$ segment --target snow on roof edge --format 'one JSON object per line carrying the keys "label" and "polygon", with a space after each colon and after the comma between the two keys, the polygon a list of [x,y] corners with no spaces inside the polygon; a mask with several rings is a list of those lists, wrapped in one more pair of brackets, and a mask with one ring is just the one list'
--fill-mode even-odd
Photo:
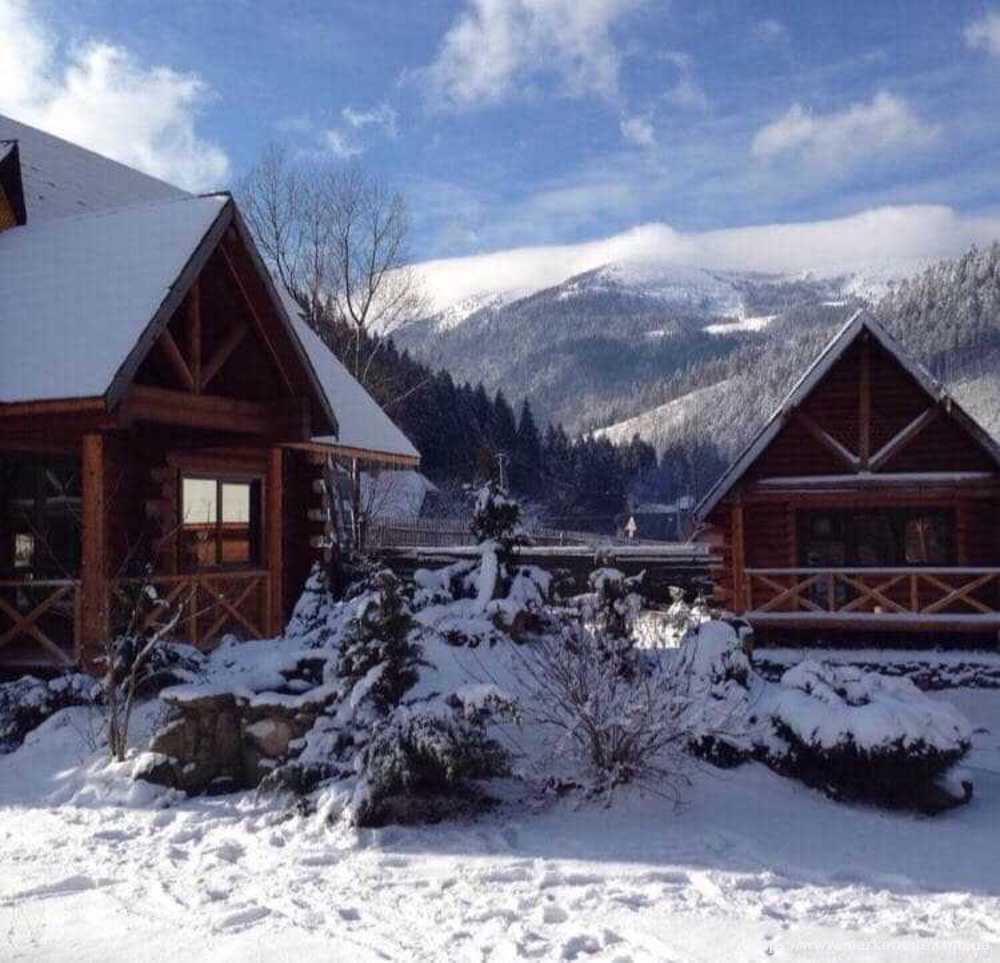
{"label": "snow on roof edge", "polygon": [[302,318],[300,311],[283,287],[276,285],[276,289],[285,311],[311,363],[339,426],[337,436],[317,436],[313,438],[314,443],[332,447],[343,447],[361,449],[384,455],[420,460],[421,456],[418,450],[362,385],[354,378],[332,351]]}

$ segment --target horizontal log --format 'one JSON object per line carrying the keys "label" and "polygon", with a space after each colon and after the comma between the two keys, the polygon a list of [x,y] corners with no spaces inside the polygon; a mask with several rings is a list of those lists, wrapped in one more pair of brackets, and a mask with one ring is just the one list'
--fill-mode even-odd
{"label": "horizontal log", "polygon": [[257,435],[272,440],[296,440],[303,432],[301,406],[297,403],[292,407],[283,402],[263,403],[203,394],[199,395],[134,384],[129,390],[120,408],[122,421],[127,424],[137,421],[146,421],[233,433]]}

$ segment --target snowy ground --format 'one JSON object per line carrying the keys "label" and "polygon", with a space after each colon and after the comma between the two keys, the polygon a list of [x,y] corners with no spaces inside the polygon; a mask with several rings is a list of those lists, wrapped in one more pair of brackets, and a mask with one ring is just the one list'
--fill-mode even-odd
{"label": "snowy ground", "polygon": [[653,795],[620,797],[612,807],[566,802],[533,805],[509,785],[510,800],[491,814],[463,824],[361,832],[324,828],[247,796],[173,802],[114,773],[89,749],[87,710],[67,710],[47,722],[20,751],[0,759],[0,961],[245,960],[471,960],[562,959],[686,961],[775,959],[782,960],[1000,960],[1000,691],[954,690],[936,696],[954,701],[981,728],[971,762],[978,794],[970,806],[931,819],[836,804],[757,765],[729,772],[697,770],[681,811]]}

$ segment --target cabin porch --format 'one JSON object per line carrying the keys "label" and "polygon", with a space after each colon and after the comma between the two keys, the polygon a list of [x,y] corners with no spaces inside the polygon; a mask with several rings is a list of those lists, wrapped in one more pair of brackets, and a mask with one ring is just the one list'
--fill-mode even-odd
{"label": "cabin porch", "polygon": [[743,546],[738,555],[740,608],[751,623],[772,635],[783,630],[865,631],[907,633],[930,631],[949,634],[975,634],[995,640],[1000,629],[1000,547],[996,520],[1000,506],[996,475],[949,478],[950,487],[943,492],[940,479],[907,479],[904,486],[885,478],[867,486],[798,485],[794,488],[759,483],[747,491],[734,511],[741,515],[739,536]]}
{"label": "cabin porch", "polygon": [[[148,432],[86,434],[76,451],[0,450],[0,667],[10,670],[49,669],[93,664],[103,641],[125,627],[137,593],[152,589],[175,610],[180,609],[175,637],[207,651],[229,633],[245,639],[278,634],[313,561],[322,557],[325,514],[321,458],[282,447],[219,446],[219,438],[202,438],[206,448],[190,447],[198,433],[184,432],[185,448],[173,447],[171,433],[163,428],[155,444]],[[153,625],[164,610],[151,610],[143,628]]]}

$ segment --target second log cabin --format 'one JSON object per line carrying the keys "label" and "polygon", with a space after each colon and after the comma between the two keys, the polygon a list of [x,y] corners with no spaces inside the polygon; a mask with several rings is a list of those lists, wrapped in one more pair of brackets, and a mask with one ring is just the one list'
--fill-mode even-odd
{"label": "second log cabin", "polygon": [[936,641],[959,636],[995,640],[1000,626],[1000,446],[868,313],[861,311],[843,327],[788,395],[777,412],[703,500],[697,511],[701,538],[711,544],[716,598],[726,608],[746,617],[764,638],[805,640],[912,638]]}

